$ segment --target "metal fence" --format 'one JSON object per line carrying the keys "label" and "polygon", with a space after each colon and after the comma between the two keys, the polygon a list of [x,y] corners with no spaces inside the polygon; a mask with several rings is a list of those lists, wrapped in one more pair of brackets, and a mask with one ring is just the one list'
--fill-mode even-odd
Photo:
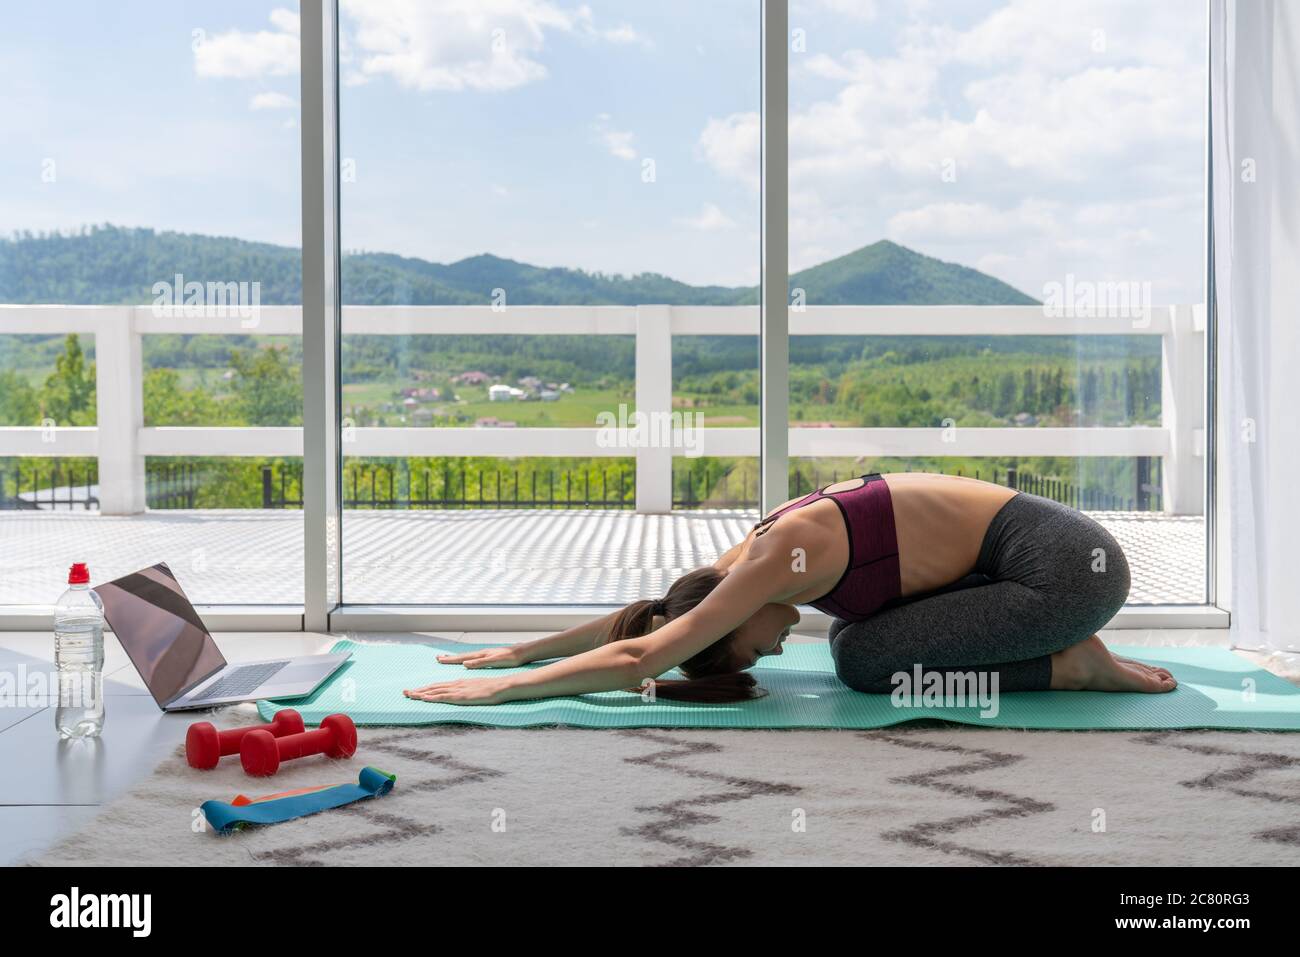
{"label": "metal fence", "polygon": [[[532,471],[458,468],[412,470],[404,464],[349,467],[344,476],[344,507],[396,509],[423,508],[632,509],[636,506],[634,469]],[[972,473],[974,479],[983,479],[1086,510],[1158,511],[1162,508],[1160,459],[1137,458],[1133,494],[1128,496],[1052,476],[1039,475],[1014,468]],[[673,507],[758,509],[759,478],[755,469],[743,467],[707,467],[673,472]],[[262,467],[262,508],[301,507],[301,468]],[[855,472],[813,470],[792,470],[789,492],[793,498],[859,474]]]}
{"label": "metal fence", "polygon": [[[95,511],[99,509],[98,465],[92,463],[82,466],[52,460],[32,465],[0,468],[0,510],[67,511]],[[148,507],[152,509],[195,508],[200,481],[194,464],[188,463],[151,463],[146,470],[146,491]]]}
{"label": "metal fence", "polygon": [[[518,470],[472,468],[413,469],[403,464],[350,466],[344,476],[344,507],[400,509],[518,508],[523,509],[636,509],[636,469]],[[1162,511],[1161,459],[1138,457],[1132,495],[1012,468],[972,472],[973,476],[1086,510]],[[0,510],[98,510],[98,471],[94,464],[79,467],[54,460],[33,466],[0,468]],[[754,468],[744,466],[722,467],[707,465],[701,469],[676,469],[672,481],[672,507],[758,509],[759,476]],[[195,509],[203,473],[194,463],[150,463],[147,470],[147,502],[150,509]],[[261,467],[261,508],[301,508],[302,467]],[[789,492],[793,498],[857,475],[853,472],[823,472],[815,468],[792,470]]]}
{"label": "metal fence", "polygon": [[148,507],[152,509],[194,509],[199,485],[195,465],[191,463],[176,463],[174,464],[149,464],[146,473],[146,495]]}
{"label": "metal fence", "polygon": [[[406,466],[376,465],[362,468],[350,468],[345,471],[343,486],[345,507],[391,508],[396,509],[489,507],[538,509],[559,508],[635,509],[635,470],[627,469],[533,471],[454,468],[413,470]],[[301,468],[262,467],[262,508],[301,507]]]}
{"label": "metal fence", "polygon": [[26,467],[0,468],[0,510],[84,510],[99,509],[97,466],[90,464],[79,468],[54,460],[50,462]]}
{"label": "metal fence", "polygon": [[1161,463],[1159,459],[1137,458],[1133,495],[1126,496],[1094,487],[1079,485],[1057,477],[1036,475],[1013,469],[1007,469],[1005,482],[999,482],[996,471],[992,480],[997,483],[1059,502],[1081,510],[1148,511],[1162,511]]}

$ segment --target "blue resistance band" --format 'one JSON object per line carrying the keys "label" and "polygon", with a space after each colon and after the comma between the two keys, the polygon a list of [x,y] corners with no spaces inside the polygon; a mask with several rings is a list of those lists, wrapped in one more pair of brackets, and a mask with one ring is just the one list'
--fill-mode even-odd
{"label": "blue resistance band", "polygon": [[386,795],[394,786],[397,777],[368,766],[361,770],[357,784],[343,784],[325,787],[303,793],[236,804],[213,800],[205,801],[200,809],[208,822],[218,834],[226,834],[248,825],[268,825],[306,816],[364,799]]}

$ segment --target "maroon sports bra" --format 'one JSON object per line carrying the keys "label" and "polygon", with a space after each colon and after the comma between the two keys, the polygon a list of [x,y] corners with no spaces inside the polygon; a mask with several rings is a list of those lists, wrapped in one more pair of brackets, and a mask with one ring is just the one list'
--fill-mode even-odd
{"label": "maroon sports bra", "polygon": [[872,615],[885,604],[901,596],[901,582],[894,514],[888,484],[878,472],[863,476],[863,485],[844,491],[830,493],[818,490],[776,511],[755,525],[756,534],[762,535],[778,517],[786,513],[823,499],[833,500],[843,516],[848,538],[849,556],[845,571],[834,587],[826,595],[807,603],[824,613],[846,621],[860,621]]}

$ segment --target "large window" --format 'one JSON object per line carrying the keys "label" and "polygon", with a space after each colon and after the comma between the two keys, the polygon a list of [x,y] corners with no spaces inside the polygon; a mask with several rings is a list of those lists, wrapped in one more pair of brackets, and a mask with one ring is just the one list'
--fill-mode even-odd
{"label": "large window", "polygon": [[1196,5],[1174,0],[1142,4],[987,1],[961,4],[809,4],[792,10],[790,80],[791,493],[863,471],[938,470],[1008,484],[1091,511],[1118,536],[1134,560],[1133,603],[1198,603],[1205,600],[1204,458],[1201,451],[1204,340],[1200,323],[1204,273],[1205,21]]}
{"label": "large window", "polygon": [[303,602],[302,512],[281,506],[279,486],[263,478],[298,459],[302,405],[296,305],[301,301],[296,3],[89,4],[57,1],[8,8],[0,43],[0,122],[6,148],[0,151],[0,469],[0,533],[6,553],[0,605],[41,605],[57,599],[72,561],[87,561],[96,583],[159,561],[168,561],[192,599],[201,603],[293,604]]}
{"label": "large window", "polygon": [[[343,258],[343,598],[348,604],[613,604],[660,591],[683,569],[711,558],[742,522],[717,513],[753,508],[758,486],[753,451],[709,435],[757,425],[758,160],[742,157],[740,184],[713,168],[718,119],[758,109],[760,11],[756,0],[712,4],[507,5],[489,17],[452,5],[345,4],[342,9],[341,212]],[[664,529],[659,514],[676,510],[683,518]]]}
{"label": "large window", "polygon": [[[300,76],[303,42],[316,55],[322,32],[304,30],[294,2],[84,4],[53,0],[8,11],[0,39],[0,606],[43,605],[55,599],[71,561],[90,561],[94,581],[167,560],[197,603],[259,606],[310,602],[313,623],[346,606],[609,605],[660,592],[684,569],[709,561],[741,535],[758,511],[765,476],[792,496],[863,471],[943,470],[1014,486],[1069,503],[1105,522],[1130,552],[1134,603],[1197,604],[1206,601],[1205,24],[1200,4],[1050,1],[341,3],[309,7],[304,23],[337,17],[338,70]],[[760,371],[760,288],[765,229],[789,254],[789,362]],[[303,316],[303,246],[310,262],[338,242],[341,342],[332,338],[332,288],[313,278],[307,290],[328,305]],[[762,465],[764,395],[788,400],[789,461]],[[764,10],[788,12],[787,61],[762,54]],[[339,429],[303,427],[304,400],[338,399]],[[317,469],[338,455],[341,508],[321,510]],[[765,122],[786,123],[788,154],[768,157],[764,183],[761,147]],[[763,222],[763,206],[788,174],[788,219]],[[788,89],[788,112],[760,95],[766,81]],[[326,152],[301,150],[324,114]]]}

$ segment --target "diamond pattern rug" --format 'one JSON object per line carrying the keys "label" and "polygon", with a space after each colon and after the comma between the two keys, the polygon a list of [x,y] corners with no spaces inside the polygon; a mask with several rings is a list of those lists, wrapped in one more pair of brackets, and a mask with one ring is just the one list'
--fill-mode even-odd
{"label": "diamond pattern rug", "polygon": [[[1300,735],[1262,732],[1033,732],[971,728],[927,722],[876,731],[589,730],[568,728],[504,729],[462,725],[361,729],[358,757],[342,763],[314,757],[290,763],[269,780],[248,779],[232,758],[210,773],[189,769],[180,750],[94,821],[27,863],[78,865],[578,865],[1295,865],[1300,864]],[[201,802],[353,780],[362,762],[398,775],[392,794],[292,822],[218,837],[196,812]],[[219,715],[218,725],[257,719],[241,707],[238,719]]]}

